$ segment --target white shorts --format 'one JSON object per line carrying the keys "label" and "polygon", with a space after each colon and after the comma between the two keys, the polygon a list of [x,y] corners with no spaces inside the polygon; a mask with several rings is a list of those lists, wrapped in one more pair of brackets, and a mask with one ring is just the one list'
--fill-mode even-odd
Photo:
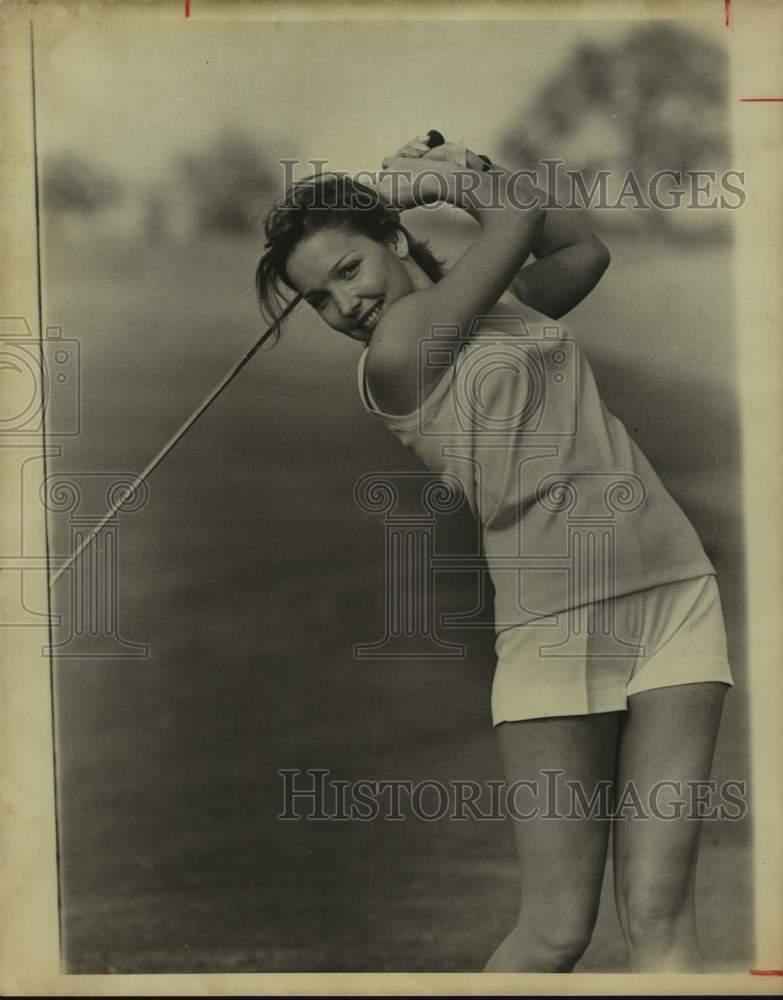
{"label": "white shorts", "polygon": [[655,587],[561,613],[499,632],[495,645],[498,661],[493,682],[491,703],[493,724],[544,717],[580,715],[627,709],[627,697],[645,690],[713,680],[733,686],[720,597],[714,574]]}

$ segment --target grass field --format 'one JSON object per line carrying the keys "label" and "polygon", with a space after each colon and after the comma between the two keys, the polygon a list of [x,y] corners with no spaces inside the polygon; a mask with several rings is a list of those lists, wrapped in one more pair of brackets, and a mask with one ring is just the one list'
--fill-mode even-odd
{"label": "grass field", "polygon": [[[119,520],[119,604],[121,635],[151,648],[148,659],[60,658],[56,668],[56,728],[65,962],[69,972],[294,971],[477,971],[513,921],[518,892],[512,831],[508,822],[281,822],[282,768],[328,768],[334,778],[495,779],[502,777],[488,715],[494,653],[490,631],[442,630],[468,650],[462,661],[356,661],[352,645],[379,639],[383,628],[383,525],[354,506],[353,485],[367,470],[419,468],[393,437],[363,413],[356,393],[357,346],[302,319],[295,321],[277,348],[259,356],[153,476],[147,506]],[[630,244],[614,247],[614,263],[601,288],[568,319],[585,341],[608,404],[626,423],[697,528],[718,569],[737,683],[728,702],[714,777],[748,779],[738,427],[728,248],[677,249]],[[46,320],[81,342],[81,434],[65,442],[55,472],[137,472],[258,333],[252,290],[253,246],[237,240],[182,247],[60,246],[51,238],[44,262]],[[748,967],[752,938],[750,822],[706,828],[699,874],[701,931],[708,964],[716,969]],[[609,865],[596,935],[579,969],[621,972],[624,954],[613,908]],[[442,611],[472,601],[469,584],[455,582],[440,592]],[[443,544],[458,546],[471,526],[463,511],[443,527]],[[66,548],[69,526],[66,514],[51,518],[56,548]]]}

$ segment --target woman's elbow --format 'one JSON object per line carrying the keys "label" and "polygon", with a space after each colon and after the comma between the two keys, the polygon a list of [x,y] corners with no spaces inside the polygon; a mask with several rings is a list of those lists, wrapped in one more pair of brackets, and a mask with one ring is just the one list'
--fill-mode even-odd
{"label": "woman's elbow", "polygon": [[599,238],[595,237],[592,241],[591,246],[591,255],[598,280],[608,268],[611,261],[611,255],[609,249]]}

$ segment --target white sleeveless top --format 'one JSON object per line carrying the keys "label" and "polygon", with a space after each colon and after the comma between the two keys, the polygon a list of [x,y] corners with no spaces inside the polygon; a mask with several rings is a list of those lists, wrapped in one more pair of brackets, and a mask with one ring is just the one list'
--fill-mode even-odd
{"label": "white sleeveless top", "polygon": [[486,560],[495,589],[495,632],[575,607],[668,583],[716,573],[693,527],[622,424],[602,403],[591,368],[579,344],[562,325],[516,303],[517,318],[499,317],[484,321],[458,351],[435,336],[422,344],[421,362],[443,363],[449,354],[457,356],[416,410],[404,416],[382,413],[372,400],[365,378],[366,348],[358,365],[359,392],[365,409],[385,424],[436,475],[458,482],[472,511],[480,520]]}

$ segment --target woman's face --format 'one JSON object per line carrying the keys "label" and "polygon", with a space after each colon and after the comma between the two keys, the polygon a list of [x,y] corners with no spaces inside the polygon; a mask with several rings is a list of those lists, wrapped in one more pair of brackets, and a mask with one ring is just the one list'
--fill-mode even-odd
{"label": "woman's face", "polygon": [[357,340],[368,342],[383,313],[395,302],[413,290],[412,281],[402,259],[398,255],[393,244],[378,242],[349,228],[327,227],[300,241],[288,257],[286,271],[294,287],[331,327]]}

